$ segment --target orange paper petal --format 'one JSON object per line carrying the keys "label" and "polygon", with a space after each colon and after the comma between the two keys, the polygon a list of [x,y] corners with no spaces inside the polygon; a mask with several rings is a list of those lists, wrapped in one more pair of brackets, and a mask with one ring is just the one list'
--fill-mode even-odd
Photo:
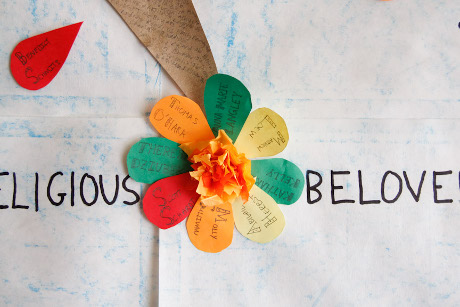
{"label": "orange paper petal", "polygon": [[187,220],[186,226],[189,237],[194,246],[200,250],[213,253],[219,252],[228,247],[232,242],[234,226],[234,222],[232,205],[229,203],[213,206],[208,206],[204,205],[198,200]]}
{"label": "orange paper petal", "polygon": [[157,102],[150,115],[150,121],[159,133],[170,140],[181,144],[189,142],[195,142],[205,140],[210,140],[214,138],[214,136],[200,107],[193,101],[185,97],[176,95],[172,95],[164,98]]}

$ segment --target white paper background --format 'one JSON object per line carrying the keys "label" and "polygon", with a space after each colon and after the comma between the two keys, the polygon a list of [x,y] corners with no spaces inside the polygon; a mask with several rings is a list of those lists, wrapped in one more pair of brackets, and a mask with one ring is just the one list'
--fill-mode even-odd
{"label": "white paper background", "polygon": [[[0,170],[11,174],[0,178],[0,204],[11,204],[12,172],[16,172],[18,182],[17,203],[34,206],[34,172],[40,173],[40,210],[0,209],[0,305],[37,305],[160,305],[164,306],[215,305],[306,305],[323,306],[460,305],[459,183],[457,161],[459,145],[459,96],[460,4],[455,1],[299,1],[239,1],[207,0],[194,2],[220,72],[239,77],[251,92],[254,108],[269,107],[285,117],[290,133],[290,144],[279,156],[293,161],[305,172],[308,168],[323,173],[322,201],[309,206],[305,193],[293,206],[281,206],[288,222],[282,236],[264,246],[245,239],[235,230],[233,245],[219,255],[203,254],[191,245],[183,223],[167,231],[159,231],[146,220],[139,207],[122,204],[132,196],[121,189],[119,199],[112,207],[100,200],[90,208],[78,201],[72,208],[68,197],[60,207],[51,206],[46,197],[46,182],[54,172],[63,171],[52,189],[69,193],[69,172],[75,171],[78,184],[82,174],[103,175],[111,192],[115,174],[125,177],[124,158],[130,146],[142,137],[157,135],[147,122],[147,114],[159,98],[180,92],[106,1],[75,1],[19,1],[0,2]],[[15,45],[24,38],[80,21],[85,21],[62,70],[47,87],[33,93],[18,86],[9,73],[9,56]],[[396,204],[365,205],[353,204],[332,205],[330,198],[330,170],[347,170],[351,173],[336,180],[347,188],[336,195],[359,201],[357,170],[363,170],[366,198],[379,198],[380,182],[384,171],[407,172],[415,185],[423,170],[427,170],[420,203],[416,203],[405,188]],[[453,175],[441,177],[440,198],[453,198],[454,204],[433,204],[432,171],[453,170]],[[140,192],[147,187],[129,181],[128,185]]]}

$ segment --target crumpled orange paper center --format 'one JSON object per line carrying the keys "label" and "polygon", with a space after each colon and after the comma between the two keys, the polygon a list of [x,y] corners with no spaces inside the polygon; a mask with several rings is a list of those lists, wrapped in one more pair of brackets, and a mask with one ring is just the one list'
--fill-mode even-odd
{"label": "crumpled orange paper center", "polygon": [[227,135],[224,130],[219,130],[218,136],[214,139],[206,141],[183,143],[180,147],[188,156],[194,170],[190,173],[191,177],[199,181],[196,192],[201,195],[201,201],[204,205],[211,206],[222,204],[228,202],[232,203],[239,195],[244,203],[248,201],[249,192],[256,181],[251,174],[251,161],[245,157],[245,153],[238,153],[231,140]]}

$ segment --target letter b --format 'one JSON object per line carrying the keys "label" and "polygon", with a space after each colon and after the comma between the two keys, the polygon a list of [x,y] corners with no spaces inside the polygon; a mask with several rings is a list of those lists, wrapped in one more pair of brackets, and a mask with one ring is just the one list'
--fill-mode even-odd
{"label": "letter b", "polygon": [[[321,200],[322,196],[322,195],[318,188],[322,183],[322,177],[318,172],[307,170],[306,175],[307,202],[310,204],[313,204]],[[316,175],[318,177],[318,181],[316,184],[312,185],[310,183],[310,174]],[[312,200],[311,197],[311,192],[312,190],[316,192],[318,195],[316,199]]]}
{"label": "letter b", "polygon": [[21,52],[16,52],[15,55],[22,64],[25,65],[27,62],[27,58],[20,53]]}

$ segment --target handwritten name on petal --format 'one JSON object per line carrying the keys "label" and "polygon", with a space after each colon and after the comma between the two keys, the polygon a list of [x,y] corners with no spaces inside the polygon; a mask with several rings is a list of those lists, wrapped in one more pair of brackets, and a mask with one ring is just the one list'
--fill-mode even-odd
{"label": "handwritten name on petal", "polygon": [[10,63],[11,73],[20,86],[30,90],[37,90],[42,88],[49,84],[56,76],[62,67],[67,58],[76,37],[83,22],[73,24],[31,37],[20,42],[14,49],[11,55]]}
{"label": "handwritten name on petal", "polygon": [[235,226],[242,235],[251,240],[260,243],[266,243],[271,241],[280,235],[285,226],[285,218],[277,203],[266,193],[257,186],[253,186],[250,192],[249,199],[244,205],[240,198],[233,203]]}
{"label": "handwritten name on petal", "polygon": [[195,247],[202,251],[213,253],[219,252],[228,247],[231,243],[233,238],[234,222],[232,206],[229,202],[220,205],[212,206],[203,205],[199,199],[187,220],[187,230],[191,241]]}
{"label": "handwritten name on petal", "polygon": [[205,140],[209,140],[215,138],[204,115],[200,108],[195,102],[188,98],[176,95],[172,95],[164,98],[157,102],[153,108],[149,118],[151,123],[160,134],[170,140],[181,144],[184,143]]}
{"label": "handwritten name on petal", "polygon": [[150,184],[160,179],[188,172],[192,170],[188,161],[187,156],[178,146],[178,144],[162,137],[155,137],[151,138],[144,138],[132,146],[127,156],[127,164],[129,175],[138,182]]}
{"label": "handwritten name on petal", "polygon": [[252,108],[251,97],[249,92],[241,82],[235,78],[224,74],[216,74],[209,78],[206,83],[204,98],[205,107],[208,120],[214,135],[217,135],[219,130],[223,129],[232,140],[236,140]]}
{"label": "handwritten name on petal", "polygon": [[192,210],[199,196],[196,192],[197,181],[190,177],[188,173],[169,177],[160,180],[151,185],[144,196],[143,203],[143,210],[150,222],[151,222],[160,228],[165,229],[175,226],[186,218]]}
{"label": "handwritten name on petal", "polygon": [[275,155],[283,151],[287,145],[289,138],[287,127],[283,118],[273,111],[267,108],[260,108],[250,113],[235,143],[235,146],[239,152],[243,152],[249,158],[266,157]]}
{"label": "handwritten name on petal", "polygon": [[301,170],[293,163],[287,160],[280,158],[269,158],[271,159],[253,160],[251,166],[251,172],[254,177],[257,177],[256,185],[271,196],[278,204],[284,204],[289,205],[295,203],[301,195],[303,191],[305,183],[305,179]]}

